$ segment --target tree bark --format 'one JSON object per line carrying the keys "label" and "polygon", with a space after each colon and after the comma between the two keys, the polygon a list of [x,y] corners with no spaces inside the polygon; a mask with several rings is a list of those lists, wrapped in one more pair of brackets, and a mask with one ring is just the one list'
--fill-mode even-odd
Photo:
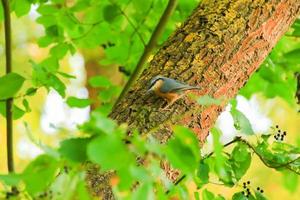
{"label": "tree bark", "polygon": [[[130,130],[138,129],[140,133],[155,134],[161,142],[165,142],[171,135],[171,125],[176,124],[184,125],[194,130],[200,142],[204,142],[217,117],[226,105],[229,99],[233,98],[259,66],[280,38],[287,30],[300,12],[300,0],[203,0],[182,26],[173,33],[156,54],[147,68],[125,96],[115,107],[110,116],[120,123],[127,123]],[[222,105],[215,105],[204,107],[187,98],[179,100],[168,110],[162,112],[162,108],[165,101],[155,96],[146,95],[147,86],[150,79],[157,75],[161,75],[179,80],[192,85],[200,86],[202,90],[193,92],[197,95],[203,95],[207,94],[215,98],[223,98]],[[98,190],[91,185],[90,188],[94,191]],[[96,177],[97,173],[88,178]],[[101,194],[106,192],[101,190]]]}
{"label": "tree bark", "polygon": [[[202,0],[200,4],[182,26],[173,33],[154,57],[149,66],[142,74],[120,103],[113,110],[111,117],[121,123],[127,123],[130,130],[138,129],[142,133],[153,133],[164,143],[171,135],[170,127],[174,124],[184,125],[192,129],[197,135],[199,141],[203,142],[206,138],[217,117],[229,100],[234,97],[260,65],[279,39],[288,29],[299,13],[300,9],[300,0]],[[200,91],[192,92],[197,95],[207,94],[215,98],[223,98],[222,105],[215,105],[204,107],[187,98],[178,101],[168,110],[162,112],[162,108],[165,101],[155,96],[146,95],[146,87],[150,79],[157,75],[161,75],[172,78],[201,87]]]}

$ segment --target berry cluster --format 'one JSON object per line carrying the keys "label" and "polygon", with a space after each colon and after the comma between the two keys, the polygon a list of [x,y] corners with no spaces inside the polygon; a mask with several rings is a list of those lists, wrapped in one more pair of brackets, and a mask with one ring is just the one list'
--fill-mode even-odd
{"label": "berry cluster", "polygon": [[[244,191],[242,191],[242,193],[246,198],[247,196],[247,198],[251,196],[250,185],[250,181],[246,181],[248,182],[243,182],[243,185]],[[263,193],[264,192],[262,188],[258,187],[257,186],[257,191],[261,193]]]}
{"label": "berry cluster", "polygon": [[283,141],[285,136],[287,135],[286,131],[282,131],[281,128],[280,130],[278,125],[274,126],[276,127],[277,133],[275,133],[274,138],[276,141]]}
{"label": "berry cluster", "polygon": [[257,191],[261,193],[265,192],[262,190],[264,189],[262,189],[259,187],[257,187]]}
{"label": "berry cluster", "polygon": [[248,182],[243,182],[243,185],[244,191],[242,191],[242,194],[248,198],[251,194],[250,189],[250,181],[246,181]]}

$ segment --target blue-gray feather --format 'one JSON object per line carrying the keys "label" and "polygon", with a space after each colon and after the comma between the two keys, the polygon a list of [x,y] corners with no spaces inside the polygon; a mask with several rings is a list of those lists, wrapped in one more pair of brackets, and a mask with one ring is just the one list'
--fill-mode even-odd
{"label": "blue-gray feather", "polygon": [[192,89],[199,89],[198,87],[190,86],[186,84],[180,82],[173,79],[161,76],[155,76],[155,77],[151,79],[150,83],[150,87],[157,81],[161,79],[162,81],[163,79],[163,84],[161,88],[160,87],[160,91],[164,93],[173,92],[179,92]]}

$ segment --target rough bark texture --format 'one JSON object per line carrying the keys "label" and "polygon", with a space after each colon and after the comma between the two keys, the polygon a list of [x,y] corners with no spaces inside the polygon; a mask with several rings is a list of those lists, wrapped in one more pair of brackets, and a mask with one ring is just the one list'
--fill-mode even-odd
{"label": "rough bark texture", "polygon": [[[153,133],[164,143],[171,135],[170,125],[175,124],[182,124],[194,130],[200,141],[204,141],[211,127],[229,99],[235,96],[240,88],[245,84],[253,72],[257,69],[279,39],[289,27],[299,13],[300,7],[300,0],[203,0],[186,21],[165,43],[155,56],[148,67],[124,98],[116,107],[110,116],[120,123],[128,123],[130,129],[137,129],[142,133]],[[195,95],[202,95],[207,94],[215,98],[224,98],[223,105],[205,107],[198,105],[192,100],[185,98],[177,102],[167,111],[162,112],[161,108],[165,102],[160,98],[146,95],[146,86],[151,78],[157,75],[161,75],[173,78],[203,88]]]}
{"label": "rough bark texture", "polygon": [[[246,83],[249,77],[259,66],[279,39],[285,32],[300,12],[300,0],[202,0],[200,4],[186,21],[165,43],[155,56],[148,67],[123,99],[112,112],[111,117],[121,123],[127,123],[130,130],[138,129],[142,133],[154,133],[163,143],[171,136],[171,124],[182,124],[193,129],[202,143],[205,139],[211,127],[214,123],[218,115],[222,111],[228,100],[235,96],[240,88]],[[198,105],[192,100],[185,98],[178,101],[168,110],[162,112],[162,108],[165,101],[157,97],[146,95],[146,87],[150,79],[158,74],[176,79],[192,85],[196,85],[202,88],[194,94],[201,95],[207,94],[216,98],[224,98],[222,105],[205,107]],[[89,179],[96,180],[97,173],[91,173]],[[89,187],[97,193],[95,181]],[[100,192],[104,194],[105,190]]]}

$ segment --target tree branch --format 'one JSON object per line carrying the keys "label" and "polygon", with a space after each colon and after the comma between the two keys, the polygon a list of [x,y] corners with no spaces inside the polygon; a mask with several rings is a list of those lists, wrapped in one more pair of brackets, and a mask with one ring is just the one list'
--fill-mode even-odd
{"label": "tree branch", "polygon": [[119,97],[115,103],[114,107],[115,106],[122,100],[124,96],[135,81],[137,80],[144,68],[143,66],[149,57],[151,52],[155,48],[157,41],[162,33],[167,23],[170,16],[171,16],[172,12],[176,6],[177,2],[177,0],[169,0],[168,4],[155,29],[151,37],[149,42],[145,47],[144,51],[133,73],[128,81]]}
{"label": "tree branch", "polygon": [[[8,170],[10,173],[14,172],[13,151],[13,118],[12,120],[13,115],[12,110],[13,102],[13,98],[11,98],[6,100],[6,123],[7,143],[7,162]],[[5,37],[5,46],[6,66],[6,74],[10,73],[12,71],[12,67],[11,63],[12,59],[11,46],[11,26],[10,9],[9,0],[2,0],[3,9],[4,13],[4,17]]]}
{"label": "tree branch", "polygon": [[[266,166],[270,168],[278,169],[279,168],[285,168],[299,175],[300,175],[300,172],[296,171],[289,165],[300,159],[300,156],[285,163],[276,165],[271,165],[268,163],[267,162],[263,156],[256,151],[255,147],[252,146],[249,142],[245,140],[240,137],[236,137],[231,141],[223,145],[223,149],[224,148],[233,144],[237,142],[241,142],[248,146],[259,158],[264,164]],[[186,176],[184,173],[174,184],[174,185],[178,185],[179,183],[183,181]],[[214,154],[214,151],[213,151],[202,158],[204,160],[210,157]],[[169,191],[165,192],[168,193]]]}

